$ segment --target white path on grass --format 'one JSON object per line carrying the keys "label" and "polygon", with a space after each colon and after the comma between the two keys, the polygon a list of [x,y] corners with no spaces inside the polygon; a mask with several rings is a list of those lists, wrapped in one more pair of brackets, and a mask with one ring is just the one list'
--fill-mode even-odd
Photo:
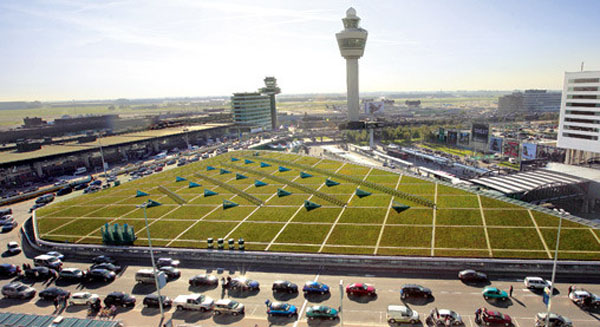
{"label": "white path on grass", "polygon": [[[384,231],[390,212],[395,198],[395,196],[392,196],[390,200],[384,220],[382,225],[381,226],[380,232],[377,240],[373,254],[376,255],[379,248],[380,244]],[[398,189],[398,187],[401,182],[403,175],[400,175],[396,184],[395,189]]]}
{"label": "white path on grass", "polygon": [[435,256],[435,242],[436,222],[437,201],[438,199],[438,184],[436,181],[434,188],[434,205],[432,215],[432,229],[431,250],[431,256]]}
{"label": "white path on grass", "polygon": [[552,259],[552,255],[547,245],[539,227],[531,211],[532,210],[527,210],[530,217],[541,241],[546,252],[548,256],[548,258]]}
{"label": "white path on grass", "polygon": [[488,250],[490,257],[493,257],[493,253],[492,250],[488,233],[487,225],[486,223],[484,211],[481,200],[480,195],[477,195],[477,198],[480,211],[483,224],[486,241]]}

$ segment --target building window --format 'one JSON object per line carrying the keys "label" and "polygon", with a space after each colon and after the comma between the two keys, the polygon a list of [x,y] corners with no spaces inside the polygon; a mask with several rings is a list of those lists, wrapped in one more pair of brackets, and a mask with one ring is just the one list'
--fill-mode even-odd
{"label": "building window", "polygon": [[564,129],[567,130],[579,131],[590,132],[596,132],[596,133],[600,131],[600,129],[591,127],[584,127],[568,125],[564,125]]}
{"label": "building window", "polygon": [[347,39],[343,39],[342,42],[342,46],[345,48],[350,48],[348,49],[357,48],[364,48],[365,44],[365,39],[359,38],[351,38]]}
{"label": "building window", "polygon": [[567,109],[566,114],[580,115],[595,116],[595,115],[600,116],[600,112],[584,111],[568,110]]}
{"label": "building window", "polygon": [[570,99],[600,99],[600,96],[596,95],[568,95],[567,98]]}
{"label": "building window", "polygon": [[574,84],[583,83],[598,83],[600,82],[600,78],[581,78],[577,79],[571,79],[570,78],[569,83],[576,83]]}
{"label": "building window", "polygon": [[590,120],[586,119],[570,118],[565,118],[564,121],[567,122],[577,123],[596,124],[600,124],[600,120]]}
{"label": "building window", "polygon": [[597,87],[572,87],[568,88],[568,91],[598,91],[599,88]]}
{"label": "building window", "polygon": [[598,139],[598,137],[596,136],[584,135],[569,133],[563,133],[563,137],[576,138],[590,140],[597,141]]}
{"label": "building window", "polygon": [[567,102],[566,105],[570,107],[600,107],[600,103],[571,103]]}

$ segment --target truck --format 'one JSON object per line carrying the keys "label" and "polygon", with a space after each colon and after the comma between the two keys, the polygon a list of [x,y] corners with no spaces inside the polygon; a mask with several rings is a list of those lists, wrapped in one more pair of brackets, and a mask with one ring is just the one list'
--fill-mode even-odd
{"label": "truck", "polygon": [[190,294],[186,295],[181,295],[177,296],[173,302],[177,309],[178,310],[192,310],[204,312],[214,309],[214,300],[207,296],[200,294]]}

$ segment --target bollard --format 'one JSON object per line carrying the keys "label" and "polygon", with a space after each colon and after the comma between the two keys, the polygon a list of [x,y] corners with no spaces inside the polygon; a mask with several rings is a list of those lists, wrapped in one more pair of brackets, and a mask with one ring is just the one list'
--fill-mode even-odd
{"label": "bollard", "polygon": [[245,250],[245,246],[244,244],[245,242],[243,238],[239,238],[238,242],[238,246],[239,250]]}
{"label": "bollard", "polygon": [[235,242],[233,238],[231,238],[228,240],[228,244],[229,250],[234,250],[235,248]]}
{"label": "bollard", "polygon": [[209,249],[213,249],[214,247],[214,242],[213,238],[208,238],[207,241],[207,248]]}
{"label": "bollard", "polygon": [[218,245],[218,249],[220,250],[224,249],[224,242],[223,238],[219,238],[217,241]]}

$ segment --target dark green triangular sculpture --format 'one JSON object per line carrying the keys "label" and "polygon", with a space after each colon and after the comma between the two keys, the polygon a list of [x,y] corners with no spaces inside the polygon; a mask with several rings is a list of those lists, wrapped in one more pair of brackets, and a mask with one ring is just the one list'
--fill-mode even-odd
{"label": "dark green triangular sculpture", "polygon": [[232,162],[239,161],[240,159],[233,157],[231,159]]}
{"label": "dark green triangular sculpture", "polygon": [[200,186],[202,185],[194,182],[191,182],[190,180],[189,184],[189,188],[201,187]]}
{"label": "dark green triangular sculpture", "polygon": [[220,171],[220,175],[231,173],[232,172],[225,169],[221,168]]}
{"label": "dark green triangular sculpture", "polygon": [[254,163],[254,161],[247,159],[245,159],[244,162],[245,164],[249,164]]}
{"label": "dark green triangular sculpture", "polygon": [[341,183],[332,180],[328,178],[327,178],[325,182],[326,186],[329,187],[335,186],[340,184]]}
{"label": "dark green triangular sculpture", "polygon": [[153,200],[149,199],[147,203],[148,203],[146,207],[147,208],[155,207],[158,206],[162,205],[161,203]]}
{"label": "dark green triangular sculpture", "polygon": [[260,168],[270,167],[271,165],[267,163],[261,162],[260,164]]}
{"label": "dark green triangular sculpture", "polygon": [[304,206],[308,212],[309,211],[310,211],[318,208],[322,206],[321,205],[307,200],[305,200],[304,202]]}
{"label": "dark green triangular sculpture", "polygon": [[360,198],[367,197],[365,196],[369,196],[373,193],[366,191],[362,190],[358,188],[357,188],[355,192],[356,195]]}
{"label": "dark green triangular sculpture", "polygon": [[410,206],[404,205],[395,201],[392,204],[392,208],[398,213],[400,213],[410,208]]}
{"label": "dark green triangular sculpture", "polygon": [[186,181],[186,179],[182,177],[178,176],[176,176],[176,182],[179,182]]}
{"label": "dark green triangular sculpture", "polygon": [[238,206],[238,204],[234,202],[227,200],[224,199],[223,202],[223,209],[227,209],[232,208]]}
{"label": "dark green triangular sculpture", "polygon": [[280,188],[279,189],[278,187],[277,192],[278,197],[282,197],[291,195],[292,193],[288,191],[284,190]]}
{"label": "dark green triangular sculpture", "polygon": [[137,189],[136,196],[137,197],[149,196],[149,194],[145,192],[138,190]]}
{"label": "dark green triangular sculpture", "polygon": [[279,172],[285,172],[290,171],[290,169],[282,166],[279,166]]}
{"label": "dark green triangular sculpture", "polygon": [[211,166],[207,166],[206,170],[208,171],[215,170],[216,170],[216,168]]}
{"label": "dark green triangular sculpture", "polygon": [[304,179],[304,178],[308,178],[314,176],[305,172],[300,172],[300,177]]}
{"label": "dark green triangular sculpture", "polygon": [[208,189],[204,189],[204,197],[215,196],[213,195],[218,195],[218,193],[210,190]]}
{"label": "dark green triangular sculpture", "polygon": [[259,180],[255,180],[255,184],[254,182],[255,187],[260,187],[268,185],[268,184],[264,182]]}
{"label": "dark green triangular sculpture", "polygon": [[125,224],[123,226],[119,226],[119,224],[110,225],[107,223],[101,227],[101,232],[103,243],[107,245],[133,245],[134,241],[136,240],[135,233],[132,226]]}
{"label": "dark green triangular sculpture", "polygon": [[237,173],[236,174],[236,180],[244,179],[248,178],[247,177],[241,174]]}

